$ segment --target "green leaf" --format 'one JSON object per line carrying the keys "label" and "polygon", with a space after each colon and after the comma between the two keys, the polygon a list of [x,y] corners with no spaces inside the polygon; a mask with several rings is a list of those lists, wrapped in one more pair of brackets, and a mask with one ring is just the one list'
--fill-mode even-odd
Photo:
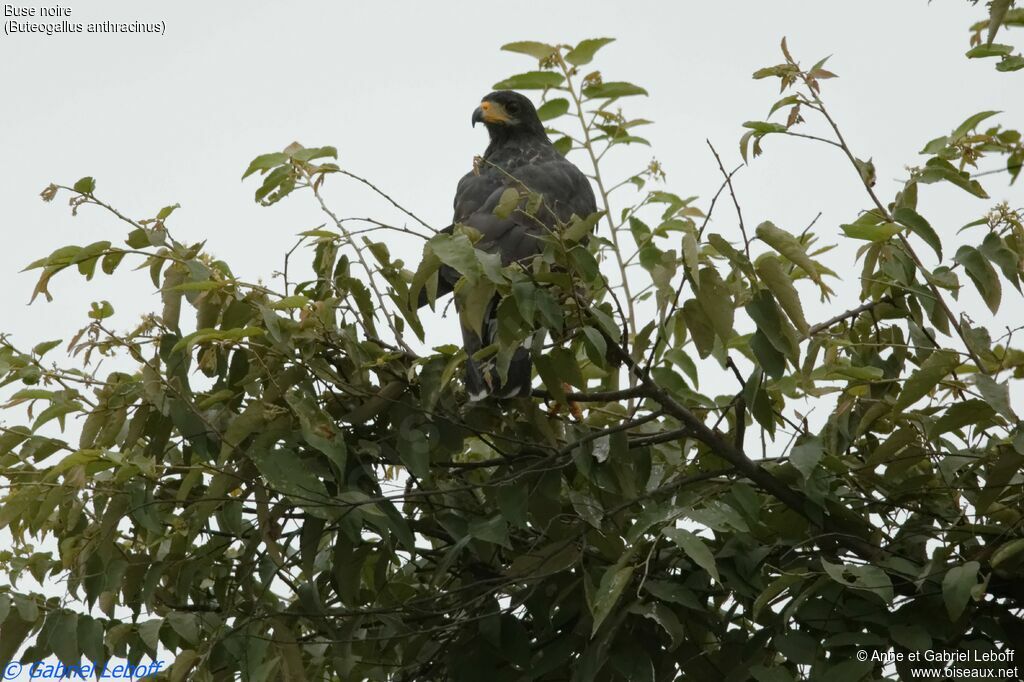
{"label": "green leaf", "polygon": [[607,569],[603,575],[597,590],[592,608],[593,623],[591,638],[595,635],[602,624],[611,612],[623,591],[630,581],[635,569],[632,565],[619,566],[613,565]]}
{"label": "green leaf", "polygon": [[250,175],[258,171],[263,173],[288,161],[288,156],[280,152],[265,154],[256,157],[249,165],[242,177],[243,180]]}
{"label": "green leaf", "polygon": [[969,425],[980,424],[990,421],[995,412],[989,404],[982,400],[973,399],[952,404],[936,422],[929,433],[930,437],[933,439],[944,433],[965,427]]}
{"label": "green leaf", "polygon": [[535,291],[535,302],[537,309],[540,313],[543,324],[548,328],[556,330],[561,330],[564,324],[564,312],[561,306],[547,288],[537,288]]}
{"label": "green leaf", "polygon": [[[190,292],[205,291],[224,288],[226,283],[213,280],[203,280],[201,281],[191,281],[165,288],[172,291]],[[290,306],[281,306],[285,308]]]}
{"label": "green leaf", "polygon": [[984,239],[979,250],[988,260],[998,266],[1007,280],[1019,291],[1021,291],[1019,279],[1020,265],[1020,257],[1015,251],[1008,248],[1005,241],[996,233],[989,233]]}
{"label": "green leaf", "polygon": [[584,336],[585,348],[588,357],[596,366],[604,368],[607,364],[606,356],[607,352],[607,343],[604,336],[596,329],[590,326],[585,326],[582,330]]}
{"label": "green leaf", "polygon": [[963,613],[977,583],[977,576],[981,565],[976,561],[969,561],[962,565],[951,568],[944,576],[942,582],[942,593],[947,612],[952,621],[958,620]]}
{"label": "green leaf", "polygon": [[976,46],[965,53],[968,58],[985,58],[989,57],[1009,55],[1014,49],[1012,45],[998,44],[984,44]]}
{"label": "green leaf", "polygon": [[119,249],[113,249],[104,255],[101,261],[101,268],[104,273],[110,275],[114,272],[126,254],[125,252]]}
{"label": "green leaf", "polygon": [[49,643],[59,660],[66,666],[76,666],[80,664],[81,654],[78,644],[78,636],[77,632],[78,614],[67,611],[62,611],[50,616],[55,618],[53,628],[50,632]]}
{"label": "green leaf", "polygon": [[[748,155],[749,141],[756,135],[755,131],[749,130],[740,138],[739,147],[744,164],[749,163]],[[755,139],[754,150],[754,157],[756,158],[760,153],[759,141]]]}
{"label": "green leaf", "polygon": [[151,652],[156,652],[159,646],[159,633],[163,623],[163,618],[157,618],[148,620],[138,624],[137,628],[139,637]]}
{"label": "green leaf", "polygon": [[475,248],[469,237],[464,234],[449,235],[441,234],[431,238],[427,246],[436,257],[443,263],[454,269],[466,278],[468,284],[475,284],[480,276],[481,272]]}
{"label": "green leaf", "polygon": [[507,484],[497,488],[496,496],[499,509],[503,518],[510,524],[520,528],[525,528],[528,522],[528,507],[529,491],[526,485],[520,484]]}
{"label": "green leaf", "polygon": [[0,663],[5,663],[15,660],[15,656],[25,639],[35,625],[35,618],[26,620],[17,612],[11,612],[0,626]]}
{"label": "green leaf", "polygon": [[263,328],[252,326],[250,327],[222,330],[207,328],[201,329],[186,336],[180,340],[172,347],[171,352],[175,352],[183,350],[187,352],[199,344],[220,341],[238,341],[248,337],[261,336],[266,332]]}
{"label": "green leaf", "polygon": [[535,292],[537,291],[537,287],[530,281],[515,282],[512,286],[512,293],[519,311],[520,315],[526,324],[531,325],[533,321],[536,304]]}
{"label": "green leaf", "polygon": [[166,620],[173,630],[187,642],[194,645],[200,643],[200,622],[198,614],[173,611],[166,614]]}
{"label": "green leaf", "polygon": [[894,405],[894,411],[898,412],[915,403],[937,387],[959,364],[959,357],[956,352],[946,349],[934,351],[906,381]]}
{"label": "green leaf", "polygon": [[94,192],[96,185],[94,178],[88,176],[80,179],[73,185],[74,192],[75,191],[82,194],[89,195]]}
{"label": "green leaf", "polygon": [[693,593],[680,582],[673,581],[653,580],[649,579],[643,583],[644,590],[648,592],[659,600],[680,605],[697,610],[702,609]]}
{"label": "green leaf", "polygon": [[77,626],[77,639],[80,650],[90,661],[97,665],[106,660],[106,654],[104,646],[104,629],[101,621],[97,619],[79,615]]}
{"label": "green leaf", "polygon": [[607,82],[583,88],[583,95],[590,99],[615,98],[640,95],[648,95],[647,91],[643,88],[627,82]]}
{"label": "green leaf", "polygon": [[697,300],[715,332],[724,344],[728,343],[733,335],[734,310],[730,293],[718,272],[714,267],[706,267],[699,272],[699,286],[697,290]]}
{"label": "green leaf", "polygon": [[303,148],[290,152],[289,156],[293,159],[302,162],[308,162],[320,158],[332,158],[337,159],[337,149],[331,146],[323,147]]}
{"label": "green leaf", "polygon": [[110,317],[114,314],[114,310],[110,302],[105,300],[100,302],[92,302],[90,311],[88,312],[88,316],[90,319],[101,320]]}
{"label": "green leaf", "polygon": [[929,245],[935,252],[939,260],[942,261],[942,249],[941,240],[925,218],[909,207],[897,207],[893,213],[893,217],[896,221],[905,226]]}
{"label": "green leaf", "polygon": [[763,369],[765,374],[774,379],[780,379],[785,375],[786,365],[786,358],[771,342],[762,330],[758,329],[749,339],[750,350],[754,355],[758,365]]}
{"label": "green leaf", "polygon": [[990,562],[993,568],[997,567],[1009,559],[1024,551],[1024,538],[1019,538],[1002,544],[993,552]]}
{"label": "green leaf", "polygon": [[752,616],[754,620],[758,620],[759,615],[765,607],[772,603],[782,594],[788,589],[804,580],[803,576],[796,574],[788,573],[784,573],[777,578],[762,591],[755,600],[752,609]]}
{"label": "green leaf", "polygon": [[859,224],[844,224],[840,227],[848,237],[875,242],[879,242],[887,240],[902,230],[901,226],[894,223],[883,223],[871,225]]}
{"label": "green leaf", "polygon": [[912,651],[924,651],[932,648],[933,644],[932,638],[927,628],[921,625],[910,625],[906,626],[896,625],[891,625],[889,630],[893,640],[898,644]]}
{"label": "green leaf", "polygon": [[340,476],[345,476],[347,456],[347,445],[343,433],[329,415],[317,406],[312,397],[307,393],[294,388],[285,393],[285,400],[299,418],[302,433],[306,442],[325,455],[336,466]]}
{"label": "green leaf", "polygon": [[976,128],[979,123],[999,113],[999,111],[982,111],[971,116],[967,119],[952,132],[950,136],[951,140],[957,140]]}
{"label": "green leaf", "polygon": [[980,198],[989,198],[988,194],[980,184],[971,178],[968,172],[959,170],[947,161],[938,157],[934,157],[926,162],[925,167],[918,178],[918,182],[928,184],[946,181]]}
{"label": "green leaf", "polygon": [[132,248],[137,249],[141,249],[150,246],[148,231],[143,228],[136,228],[130,232],[125,241],[126,244]]}
{"label": "green leaf", "polygon": [[[769,111],[769,117],[779,109],[788,106],[794,105],[800,102],[800,98],[794,94],[780,99],[773,104]],[[756,72],[755,74],[755,80],[756,78]]]}
{"label": "green leaf", "polygon": [[563,381],[581,389],[586,387],[586,382],[584,379],[574,354],[568,349],[564,348],[553,348],[549,354],[549,357],[554,368],[558,375]]}
{"label": "green leaf", "polygon": [[565,60],[574,65],[579,66],[587,64],[591,62],[596,52],[604,46],[614,41],[614,38],[600,38],[596,39],[584,39],[565,55]]}
{"label": "green leaf", "polygon": [[161,221],[166,220],[176,209],[180,208],[180,204],[177,203],[172,205],[166,206],[160,209],[156,216],[157,221]]}
{"label": "green leaf", "polygon": [[576,215],[562,233],[563,239],[570,243],[577,243],[582,242],[592,234],[596,225],[604,214],[602,210],[581,218]]}
{"label": "green leaf", "polygon": [[430,475],[430,445],[424,432],[416,427],[407,427],[403,425],[399,427],[398,442],[398,451],[399,457],[410,473],[421,479],[427,479]]}
{"label": "green leaf", "polygon": [[802,336],[806,336],[809,332],[809,325],[805,317],[799,295],[790,276],[784,269],[780,260],[773,256],[767,254],[757,259],[756,267],[757,272],[763,282],[769,289]]}
{"label": "green leaf", "polygon": [[950,141],[949,136],[943,136],[930,140],[920,152],[922,154],[938,154],[946,149]]}
{"label": "green leaf", "polygon": [[41,358],[48,352],[62,343],[62,339],[58,339],[40,343],[33,347],[32,353],[40,358]]}
{"label": "green leaf", "polygon": [[[269,307],[276,310],[280,310],[301,309],[306,307],[311,302],[305,295],[299,294],[288,296],[273,303]],[[188,285],[180,285],[175,289],[180,289]]]}
{"label": "green leaf", "polygon": [[475,518],[468,523],[468,533],[475,538],[487,542],[500,545],[512,550],[509,540],[507,523],[501,515],[496,515],[488,518]]}
{"label": "green leaf", "polygon": [[986,304],[993,314],[997,313],[1001,300],[1001,284],[996,272],[988,260],[975,247],[965,245],[960,247],[954,257],[954,261],[963,265],[968,275],[974,283]]}
{"label": "green leaf", "polygon": [[714,556],[702,538],[687,530],[679,528],[667,528],[662,531],[663,535],[677,546],[696,564],[702,568],[717,581],[721,583]]}
{"label": "green leaf", "polygon": [[541,121],[548,121],[559,117],[565,114],[569,111],[570,105],[568,100],[564,98],[554,98],[544,103],[538,108],[537,113]]}
{"label": "green leaf", "polygon": [[975,385],[986,402],[997,412],[1011,422],[1015,422],[1019,419],[1010,404],[1009,386],[1008,382],[999,383],[987,374],[977,373],[974,377]]}
{"label": "green leaf", "polygon": [[689,299],[684,302],[682,309],[682,315],[700,357],[705,358],[711,354],[714,344],[715,333],[703,308],[696,299]]}
{"label": "green leaf", "polygon": [[268,449],[262,448],[249,448],[248,454],[270,487],[288,496],[314,516],[322,518],[331,518],[330,510],[323,505],[327,499],[327,492],[321,480],[295,451],[284,447]]}
{"label": "green leaf", "polygon": [[529,547],[513,559],[508,574],[515,576],[525,576],[537,572],[550,573],[562,571],[576,564],[580,558],[579,549],[571,543],[559,540],[542,545],[538,548]]}
{"label": "green leaf", "polygon": [[584,245],[577,245],[568,252],[576,270],[585,282],[591,282],[597,279],[600,273],[599,265],[591,252]]}
{"label": "green leaf", "polygon": [[501,90],[506,89],[515,90],[522,90],[555,88],[560,87],[564,80],[564,76],[558,73],[547,71],[532,71],[525,73],[514,75],[504,80],[494,84],[494,90]]}
{"label": "green leaf", "polygon": [[462,285],[456,289],[455,294],[461,302],[461,307],[459,311],[460,320],[465,327],[474,331],[479,336],[483,338],[483,328],[489,313],[492,308],[492,302],[495,292],[495,285],[486,280],[472,286],[468,281],[464,281]]}
{"label": "green leaf", "polygon": [[682,252],[683,260],[690,277],[699,284],[699,266],[700,262],[699,255],[699,246],[694,235],[686,231],[682,238]]}
{"label": "green leaf", "polygon": [[789,323],[783,316],[782,312],[769,291],[762,289],[756,292],[751,300],[745,307],[747,313],[772,345],[777,350],[795,363],[799,356],[799,347],[795,331]]}
{"label": "green leaf", "polygon": [[502,219],[508,219],[516,208],[520,199],[519,190],[513,187],[509,187],[503,191],[493,211],[494,215]]}
{"label": "green leaf", "polygon": [[761,121],[747,121],[743,123],[743,127],[753,131],[755,133],[761,135],[773,133],[783,133],[787,131],[786,126],[778,123]]}
{"label": "green leaf", "polygon": [[894,592],[891,580],[884,570],[876,566],[866,564],[862,565],[850,564],[833,564],[821,558],[822,565],[829,576],[838,583],[850,588],[875,593],[887,604],[891,603],[894,597]]}
{"label": "green leaf", "polygon": [[1005,57],[996,65],[996,70],[1002,72],[1010,72],[1024,69],[1024,56],[1018,55],[1011,56]]}
{"label": "green leaf", "polygon": [[632,607],[630,611],[651,620],[662,628],[671,639],[670,650],[675,648],[685,640],[685,631],[674,611],[664,604],[658,603],[645,603]]}
{"label": "green leaf", "polygon": [[548,391],[555,400],[563,404],[568,402],[566,397],[565,390],[562,384],[562,380],[550,357],[546,355],[533,354],[533,362],[541,379]]}
{"label": "green leaf", "polygon": [[756,228],[756,236],[800,268],[820,287],[824,287],[819,268],[807,253],[804,247],[798,239],[788,232],[777,227],[769,221],[765,221]]}
{"label": "green leaf", "polygon": [[574,488],[569,488],[567,492],[571,504],[578,515],[592,527],[600,531],[604,511],[598,499],[590,494],[589,491],[581,491]]}
{"label": "green leaf", "polygon": [[501,50],[524,54],[532,56],[541,61],[550,57],[557,51],[556,47],[545,43],[534,41],[516,41],[501,46]]}
{"label": "green leaf", "polygon": [[821,460],[824,454],[824,449],[823,444],[820,438],[816,436],[811,436],[803,439],[791,449],[789,459],[793,466],[799,470],[805,479],[809,479],[813,471]]}

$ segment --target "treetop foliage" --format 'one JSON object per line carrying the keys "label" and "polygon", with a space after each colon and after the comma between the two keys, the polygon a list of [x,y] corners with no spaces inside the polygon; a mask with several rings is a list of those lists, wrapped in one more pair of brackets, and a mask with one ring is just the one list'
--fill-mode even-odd
{"label": "treetop foliage", "polygon": [[[1024,432],[1009,395],[1024,373],[1014,330],[988,329],[959,296],[975,291],[993,315],[1015,304],[1024,271],[1022,208],[989,198],[995,184],[1017,181],[1024,155],[1020,131],[984,110],[921,139],[921,156],[890,196],[879,186],[869,150],[852,148],[825,97],[834,76],[823,59],[807,67],[783,39],[779,61],[752,74],[781,86],[765,120],[745,121],[738,146],[745,164],[794,144],[824,144],[849,161],[848,181],[863,190],[864,209],[837,227],[783,225],[743,213],[730,169],[711,146],[721,186],[706,200],[671,191],[657,160],[624,178],[608,177],[604,160],[624,145],[649,145],[629,103],[647,91],[596,68],[609,37],[562,45],[525,41],[503,46],[533,64],[494,86],[533,92],[556,146],[592,176],[601,210],[544,235],[544,252],[527,266],[509,265],[473,247],[477,235],[465,225],[441,234],[374,182],[345,167],[335,147],[290,146],[255,158],[242,175],[266,207],[292,196],[316,202],[328,222],[300,234],[274,284],[244,282],[202,244],[174,238],[175,204],[142,219],[126,216],[104,197],[93,177],[44,189],[42,199],[68,198],[72,209],[107,212],[120,238],[63,247],[27,266],[41,273],[32,297],[49,299],[53,277],[121,277],[127,267],[147,269],[163,307],[126,327],[109,300],[94,302],[78,335],[22,349],[0,336],[0,383],[6,391],[0,439],[1,526],[14,542],[0,557],[0,662],[56,657],[66,665],[172,655],[166,680],[760,680],[878,680],[894,672],[855,651],[1024,651],[1024,531],[1022,527]],[[460,378],[466,352],[454,345],[430,346],[416,303],[422,290],[433,302],[441,265],[458,270],[461,315],[477,327],[497,293],[498,342],[478,353],[506,363],[517,347],[528,344],[538,375],[533,398],[468,403]],[[1024,60],[994,39],[1024,22],[1024,9],[996,0],[972,31],[971,58],[996,56],[999,71],[1021,70]],[[323,196],[325,183],[357,181],[392,202],[407,224],[343,216]],[[927,206],[928,185],[947,184],[988,207],[958,235]],[[854,289],[860,304],[827,320],[810,320],[804,303]],[[497,210],[539,210],[542,199],[523,186]],[[423,245],[420,262],[407,263],[391,254],[396,238]],[[857,243],[857,268],[830,253],[838,239]],[[25,588],[28,575],[42,585],[65,584],[64,598]],[[104,358],[119,358],[132,369],[100,373]]]}

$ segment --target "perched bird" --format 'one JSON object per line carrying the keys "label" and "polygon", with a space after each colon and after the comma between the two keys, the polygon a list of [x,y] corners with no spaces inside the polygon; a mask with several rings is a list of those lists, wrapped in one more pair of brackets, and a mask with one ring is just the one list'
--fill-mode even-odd
{"label": "perched bird", "polygon": [[[481,233],[475,248],[500,255],[502,265],[528,260],[543,250],[538,236],[570,222],[573,216],[584,218],[597,211],[594,193],[586,176],[552,146],[531,99],[512,91],[496,91],[485,96],[472,115],[472,124],[483,123],[489,134],[490,142],[479,162],[459,182],[455,193],[453,225],[442,231],[451,233],[456,223],[467,225]],[[521,347],[513,355],[505,383],[500,382],[493,360],[479,362],[472,360],[473,353],[491,344],[496,333],[496,310],[498,300],[496,296],[485,314],[482,339],[475,330],[462,326],[464,345],[467,354],[466,387],[471,401],[487,397],[508,398],[530,394],[532,365],[528,349]],[[510,187],[541,196],[540,207],[533,213],[527,212],[524,199],[515,210],[503,217],[494,213],[503,194]],[[437,296],[451,292],[460,274],[445,265],[439,273]],[[421,307],[428,301],[422,291],[418,302]]]}

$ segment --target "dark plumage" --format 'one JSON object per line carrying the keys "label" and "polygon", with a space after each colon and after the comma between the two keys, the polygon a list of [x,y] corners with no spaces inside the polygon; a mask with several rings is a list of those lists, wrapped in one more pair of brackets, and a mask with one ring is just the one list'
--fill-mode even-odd
{"label": "dark plumage", "polygon": [[[472,123],[483,122],[489,134],[490,142],[478,166],[459,181],[455,196],[453,225],[444,231],[450,233],[458,222],[470,226],[482,233],[476,248],[500,255],[503,265],[531,258],[543,249],[537,237],[559,224],[567,224],[574,215],[583,218],[597,211],[594,195],[588,180],[580,170],[557,151],[549,140],[533,104],[527,97],[513,91],[497,91],[486,95],[472,117]],[[505,384],[501,386],[492,362],[467,361],[466,380],[467,393],[475,400],[490,395],[501,398],[528,394],[531,384],[532,365],[527,348],[519,348],[513,356]],[[510,186],[542,195],[542,205],[535,215],[525,214],[523,203],[505,219],[493,213],[503,193]],[[474,330],[463,327],[464,346],[469,356],[493,341],[496,298],[488,309],[482,340]],[[451,292],[460,275],[445,265],[439,273],[437,296]],[[421,293],[419,306],[426,304],[426,295]]]}

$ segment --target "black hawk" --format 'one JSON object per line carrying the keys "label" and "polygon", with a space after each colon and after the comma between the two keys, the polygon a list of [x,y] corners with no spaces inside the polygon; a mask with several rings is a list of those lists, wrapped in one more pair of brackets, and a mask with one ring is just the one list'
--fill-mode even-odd
{"label": "black hawk", "polygon": [[[537,237],[571,221],[572,217],[584,218],[596,212],[595,197],[587,177],[552,145],[533,104],[527,97],[513,91],[496,91],[485,96],[472,115],[472,125],[482,122],[488,131],[490,142],[483,155],[459,182],[455,193],[453,225],[442,231],[451,233],[456,223],[467,225],[481,233],[475,248],[500,255],[502,266],[530,259],[542,250],[542,243]],[[466,387],[470,400],[479,400],[485,397],[508,398],[530,394],[532,365],[528,349],[522,346],[513,353],[505,383],[501,382],[493,360],[478,362],[471,357],[475,352],[491,344],[496,334],[496,296],[485,315],[482,338],[475,330],[463,327],[464,348],[467,354]],[[540,209],[527,214],[525,198],[506,218],[495,214],[495,210],[508,187],[523,190],[541,197]],[[437,296],[451,292],[460,274],[444,265],[439,272]],[[422,291],[418,302],[421,307],[428,301]]]}

